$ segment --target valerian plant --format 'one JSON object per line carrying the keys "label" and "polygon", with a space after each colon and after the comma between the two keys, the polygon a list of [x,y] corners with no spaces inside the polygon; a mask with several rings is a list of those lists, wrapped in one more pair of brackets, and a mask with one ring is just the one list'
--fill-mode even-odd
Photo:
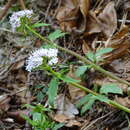
{"label": "valerian plant", "polygon": [[[20,19],[20,25],[16,26],[15,25],[16,29],[13,30],[19,31],[19,30],[25,32],[29,35],[30,35],[29,30],[35,36],[39,38],[50,45],[50,47],[48,48],[41,48],[33,51],[35,52],[31,53],[27,61],[27,63],[26,70],[29,71],[29,72],[34,70],[35,69],[39,69],[47,72],[52,75],[53,79],[51,81],[49,86],[50,88],[48,92],[48,96],[49,102],[52,107],[54,106],[54,100],[56,97],[56,93],[57,95],[59,81],[62,81],[68,84],[68,83],[73,85],[73,86],[81,89],[86,92],[91,94],[90,96],[92,95],[94,99],[99,100],[102,102],[104,102],[124,111],[130,113],[130,109],[119,104],[114,101],[109,99],[104,95],[100,94],[81,85],[74,79],[67,76],[66,75],[59,72],[56,72],[53,67],[58,65],[58,50],[61,50],[75,56],[80,60],[84,62],[87,66],[82,66],[78,72],[76,72],[78,76],[82,75],[86,70],[89,64],[91,68],[92,67],[106,75],[121,82],[125,84],[130,85],[127,81],[122,80],[119,78],[110,73],[111,72],[106,71],[99,66],[95,64],[95,63],[101,55],[112,51],[112,49],[110,48],[106,48],[99,51],[94,54],[87,54],[87,59],[72,51],[65,48],[63,48],[54,43],[54,40],[57,38],[62,37],[65,33],[60,32],[62,31],[56,31],[52,34],[48,34],[50,35],[46,38],[41,35],[34,30],[35,27],[40,27],[45,25],[46,27],[46,24],[39,23],[37,24],[31,23],[31,20],[25,20],[32,18],[25,15],[25,16],[22,15]],[[102,92],[104,92],[103,87],[101,91]],[[55,91],[54,93],[50,90],[54,90]],[[25,17],[26,17],[26,19],[22,18]],[[14,25],[11,27],[14,28]],[[91,105],[93,102],[89,104]]]}

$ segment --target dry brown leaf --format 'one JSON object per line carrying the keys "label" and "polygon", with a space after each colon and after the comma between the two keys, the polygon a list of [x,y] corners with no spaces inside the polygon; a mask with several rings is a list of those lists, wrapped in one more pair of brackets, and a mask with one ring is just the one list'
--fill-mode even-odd
{"label": "dry brown leaf", "polygon": [[[70,84],[68,84],[69,94],[70,92],[71,101],[74,102],[80,99],[81,98],[87,94],[79,88],[77,88],[73,86]],[[70,69],[69,73],[66,75],[76,80],[79,80],[80,82],[80,78],[78,78],[74,75],[74,71],[73,68],[75,67],[71,66]],[[83,84],[81,81],[80,84]]]}
{"label": "dry brown leaf", "polygon": [[90,1],[88,0],[80,0],[79,3],[80,10],[83,16],[86,17],[87,16],[89,11]]}
{"label": "dry brown leaf", "polygon": [[84,54],[88,53],[91,49],[90,48],[86,42],[86,41],[83,40],[82,49]]}
{"label": "dry brown leaf", "polygon": [[10,96],[3,94],[5,95],[0,95],[0,114],[1,114],[6,111],[10,108],[10,104],[9,103],[11,99],[11,97],[8,97]]}
{"label": "dry brown leaf", "polygon": [[100,24],[99,26],[98,20],[94,12],[90,11],[88,15],[86,26],[86,29],[84,33],[84,36],[86,36],[96,33],[100,33],[101,31]]}
{"label": "dry brown leaf", "polygon": [[56,114],[51,117],[56,121],[61,123],[65,123],[65,126],[71,127],[74,126],[79,126],[81,125],[80,122],[76,121],[75,119],[75,115],[77,115],[79,113],[77,109],[69,100],[64,94],[59,94],[61,95],[58,95],[56,100],[57,110]]}
{"label": "dry brown leaf", "polygon": [[121,98],[123,97],[117,97],[116,95],[115,100],[116,102],[126,107],[130,108],[130,101],[129,97]]}
{"label": "dry brown leaf", "polygon": [[116,12],[114,7],[115,5],[113,1],[112,1],[110,2],[109,2],[102,12],[103,13],[100,13],[98,17],[99,21],[99,24],[101,29],[104,34],[108,37],[112,36],[115,31],[117,28],[117,17]]}
{"label": "dry brown leaf", "polygon": [[60,9],[59,9],[56,17],[59,22],[60,22],[60,26],[62,30],[71,32],[73,27],[75,27],[77,23],[76,22],[75,20],[78,18],[76,18],[77,16],[77,12],[78,14],[79,7],[77,7],[78,3],[77,2],[79,1],[75,0],[63,0],[62,3],[62,5]]}
{"label": "dry brown leaf", "polygon": [[21,103],[24,104],[29,104],[33,99],[33,97],[31,97],[31,93],[26,87],[22,87],[18,90],[20,91],[16,94],[19,98],[20,96]]}
{"label": "dry brown leaf", "polygon": [[[89,20],[89,18],[87,19],[88,14],[89,16],[89,11],[90,1],[88,0],[75,0],[75,3],[74,0],[63,0],[62,6],[59,10],[57,14],[57,17],[56,17],[59,22],[60,22],[60,26],[63,31],[67,31],[72,32],[72,31],[76,33],[80,33],[80,34],[84,32],[85,32],[86,28],[87,21]],[[91,22],[87,22],[90,23],[91,23]],[[95,21],[94,22],[95,24]]]}
{"label": "dry brown leaf", "polygon": [[128,35],[128,26],[125,26],[121,29],[123,30],[121,30],[114,35],[112,39],[106,47],[113,48],[113,51],[102,56],[102,58],[105,60],[100,64],[107,64],[118,58],[119,58],[128,52],[127,51],[127,50],[130,46],[130,41]]}
{"label": "dry brown leaf", "polygon": [[76,120],[70,120],[69,122],[68,120],[68,124],[67,122],[65,126],[69,127],[76,126],[80,127],[81,125],[81,123]]}
{"label": "dry brown leaf", "polygon": [[13,66],[12,70],[16,70],[19,69],[24,66],[25,60],[21,60],[21,61],[16,62]]}
{"label": "dry brown leaf", "polygon": [[[80,34],[81,33],[85,32],[86,28],[87,18],[89,11],[90,1],[88,0],[80,0],[79,3],[79,8],[82,15],[82,19],[81,17],[80,22],[78,22],[78,21],[80,20],[76,21],[79,23],[78,24],[77,30]],[[76,31],[76,30],[75,29],[75,31]]]}
{"label": "dry brown leaf", "polygon": [[75,114],[76,115],[79,113],[76,107],[71,103],[67,97],[66,98],[64,94],[61,94],[57,96],[56,103],[57,107],[57,111],[56,115],[57,115],[61,114],[65,116],[69,119],[71,119],[75,118]]}

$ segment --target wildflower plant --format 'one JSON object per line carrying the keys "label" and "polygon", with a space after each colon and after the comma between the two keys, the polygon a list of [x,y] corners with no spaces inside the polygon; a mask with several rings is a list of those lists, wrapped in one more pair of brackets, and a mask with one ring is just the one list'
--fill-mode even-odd
{"label": "wildflower plant", "polygon": [[23,11],[14,12],[11,16],[9,21],[13,32],[16,32],[19,28],[20,30],[20,26],[23,30],[24,26],[23,24],[27,24],[30,23],[30,20],[33,14],[33,10],[21,10]]}
{"label": "wildflower plant", "polygon": [[[130,109],[121,105],[114,101],[107,98],[106,95],[103,95],[87,88],[79,84],[79,79],[78,81],[65,75],[65,73],[58,72],[54,71],[53,66],[54,64],[55,66],[58,62],[58,49],[62,51],[66,52],[76,57],[85,63],[85,65],[76,72],[79,78],[88,68],[92,68],[92,67],[106,75],[123,83],[128,85],[129,83],[123,80],[122,80],[101,68],[100,66],[96,65],[97,59],[97,57],[99,61],[99,58],[101,55],[107,52],[111,52],[112,50],[111,48],[103,50],[96,52],[96,54],[90,54],[90,53],[85,57],[83,57],[76,53],[72,51],[65,48],[61,47],[54,43],[55,42],[53,41],[62,36],[66,33],[62,33],[61,31],[56,31],[49,35],[47,38],[41,35],[34,30],[34,28],[44,26],[48,26],[48,24],[40,23],[39,22],[34,24],[32,24],[31,20],[31,16],[33,11],[29,12],[31,13],[27,13],[23,12],[22,16],[20,12],[12,15],[10,19],[10,23],[13,31],[18,31],[30,34],[34,34],[34,35],[50,45],[50,48],[42,48],[38,49],[31,53],[28,59],[27,60],[26,70],[30,72],[34,69],[38,68],[48,72],[52,75],[52,79],[49,85],[48,95],[49,103],[52,106],[56,105],[54,104],[57,94],[58,89],[59,81],[62,81],[75,87],[79,88],[84,91],[91,94],[90,97],[94,97],[94,101],[93,99],[91,103],[90,101],[89,108],[92,105],[95,100],[100,100],[98,101],[104,102],[113,106],[126,112],[130,113]],[[16,17],[18,19],[13,25],[13,21]],[[88,109],[88,105],[87,103],[87,107]],[[100,59],[101,61],[102,59],[100,58]],[[30,32],[32,33],[28,33],[29,32]],[[89,67],[87,66],[90,65]]]}

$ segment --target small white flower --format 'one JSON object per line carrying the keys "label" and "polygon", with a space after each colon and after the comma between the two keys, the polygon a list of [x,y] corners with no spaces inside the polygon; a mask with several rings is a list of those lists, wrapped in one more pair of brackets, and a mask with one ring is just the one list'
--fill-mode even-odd
{"label": "small white flower", "polygon": [[26,70],[30,72],[31,70],[41,65],[42,65],[43,57],[46,57],[49,61],[48,60],[48,65],[53,65],[57,63],[58,61],[57,55],[58,51],[57,49],[47,49],[41,48],[33,52],[32,53],[29,57],[27,61],[27,63]]}
{"label": "small white flower", "polygon": [[10,21],[9,21],[11,25],[13,33],[14,32],[15,32],[17,27],[21,27],[19,26],[21,25],[20,18],[25,17],[30,18],[32,16],[33,12],[33,10],[21,10],[23,11],[14,12],[10,18]]}
{"label": "small white flower", "polygon": [[48,57],[57,57],[58,50],[56,49],[49,49],[48,53]]}
{"label": "small white flower", "polygon": [[41,65],[42,65],[42,59],[43,61],[42,57],[34,57],[33,56],[29,57],[29,59],[27,61],[28,65],[27,63],[26,70],[29,70],[27,71],[31,72],[31,70]]}
{"label": "small white flower", "polygon": [[52,65],[58,63],[58,58],[56,57],[52,58],[48,63],[48,65]]}

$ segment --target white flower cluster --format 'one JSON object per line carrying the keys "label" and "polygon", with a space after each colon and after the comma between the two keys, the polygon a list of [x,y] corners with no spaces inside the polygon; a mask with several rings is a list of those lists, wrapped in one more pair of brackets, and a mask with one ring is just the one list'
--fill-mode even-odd
{"label": "white flower cluster", "polygon": [[14,32],[15,32],[17,27],[19,27],[21,25],[20,18],[25,17],[30,18],[32,16],[33,12],[33,10],[21,10],[23,11],[14,12],[10,18],[10,21],[9,21],[11,25],[13,33]]}
{"label": "white flower cluster", "polygon": [[45,57],[49,59],[48,64],[48,65],[52,65],[57,63],[58,61],[57,55],[58,51],[57,49],[53,49],[51,48],[47,49],[41,48],[37,50],[32,53],[28,59],[27,62],[26,70],[30,72],[31,72],[31,70],[41,65],[42,65],[43,57]]}

